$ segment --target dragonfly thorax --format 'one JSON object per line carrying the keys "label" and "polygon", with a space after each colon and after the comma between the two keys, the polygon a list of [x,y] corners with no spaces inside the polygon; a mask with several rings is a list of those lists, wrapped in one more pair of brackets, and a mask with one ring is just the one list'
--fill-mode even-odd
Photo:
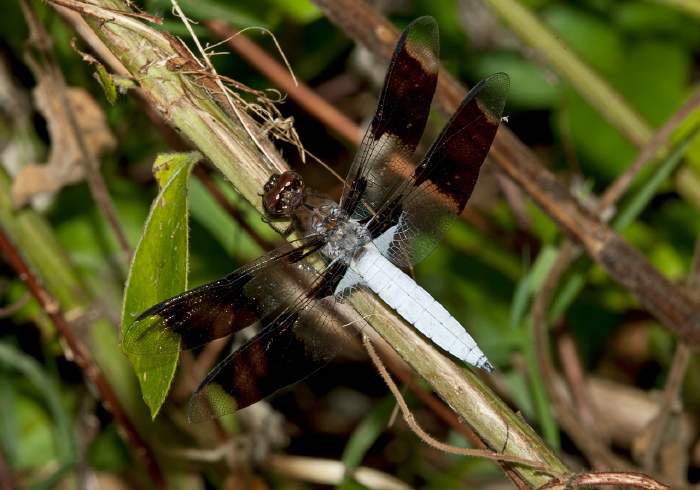
{"label": "dragonfly thorax", "polygon": [[315,222],[313,226],[315,232],[324,236],[326,244],[322,250],[328,262],[338,259],[349,263],[355,256],[371,239],[365,227],[356,221],[350,219],[348,214],[335,203],[327,206],[318,206],[316,218],[324,217]]}

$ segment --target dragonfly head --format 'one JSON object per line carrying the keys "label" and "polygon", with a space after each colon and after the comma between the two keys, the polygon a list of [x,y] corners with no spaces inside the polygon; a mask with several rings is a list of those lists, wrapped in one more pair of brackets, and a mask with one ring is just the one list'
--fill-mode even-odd
{"label": "dragonfly head", "polygon": [[290,216],[293,210],[304,202],[304,183],[301,175],[295,172],[288,171],[281,174],[272,175],[264,187],[264,193],[262,197],[265,210],[269,217],[281,217]]}

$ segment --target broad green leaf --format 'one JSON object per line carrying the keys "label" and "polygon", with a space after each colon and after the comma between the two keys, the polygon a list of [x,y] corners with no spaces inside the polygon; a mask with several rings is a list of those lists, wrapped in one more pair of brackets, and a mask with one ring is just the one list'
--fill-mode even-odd
{"label": "broad green leaf", "polygon": [[[161,190],[153,204],[142,235],[135,252],[126,286],[122,326],[122,333],[133,327],[132,322],[144,310],[164,300],[183,292],[187,287],[188,245],[188,209],[187,190],[189,174],[193,166],[202,156],[198,153],[183,154],[165,154],[158,157],[155,164],[155,174]],[[154,355],[137,355],[124,351],[137,374],[145,402],[150,408],[152,417],[156,416],[165,399],[173,379],[179,355],[178,347],[165,350],[171,353]],[[143,330],[144,340],[150,334],[157,335],[162,342],[177,344],[180,337],[174,335],[167,340],[158,329],[148,330],[150,322],[141,322],[134,327]]]}
{"label": "broad green leaf", "polygon": [[690,46],[696,45],[700,39],[700,32],[697,19],[680,10],[669,8],[660,3],[646,2],[613,2],[607,12],[609,18],[614,24],[616,29],[636,37],[655,37],[661,39],[677,39]]}
{"label": "broad green leaf", "polygon": [[692,66],[688,62],[689,50],[679,42],[654,39],[642,39],[629,43],[625,52],[625,58],[613,75],[613,82],[624,95],[640,112],[644,116],[655,125],[661,125],[674,113],[688,93],[687,85],[691,75]]}
{"label": "broad green leaf", "polygon": [[508,103],[506,114],[515,112],[515,108],[533,110],[548,109],[556,105],[561,97],[561,85],[552,83],[550,73],[538,66],[530,60],[526,59],[519,54],[511,52],[480,54],[470,58],[469,65],[473,70],[474,79],[481,79],[495,72],[502,71],[510,75],[512,88],[509,94]]}
{"label": "broad green leaf", "polygon": [[[579,156],[588,166],[590,177],[603,182],[614,180],[634,158],[636,154],[635,148],[607,121],[578,94],[567,90],[563,110],[553,114],[552,125],[558,128],[568,128],[571,140]],[[562,138],[568,137],[562,133]]]}
{"label": "broad green leaf", "polygon": [[594,68],[605,73],[613,72],[623,59],[624,55],[621,37],[610,25],[598,17],[588,13],[579,8],[563,4],[557,4],[547,9],[543,16],[550,28],[563,39],[566,44],[584,60]]}

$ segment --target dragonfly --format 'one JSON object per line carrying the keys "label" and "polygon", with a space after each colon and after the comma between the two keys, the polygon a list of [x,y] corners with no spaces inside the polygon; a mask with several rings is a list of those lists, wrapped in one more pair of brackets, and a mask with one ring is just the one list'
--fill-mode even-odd
{"label": "dragonfly", "polygon": [[260,320],[263,326],[260,332],[220,362],[203,380],[189,402],[189,421],[197,423],[245,408],[317,371],[335,357],[366,325],[366,318],[352,306],[352,300],[361,290],[370,290],[424,335],[454,357],[490,372],[494,369],[474,340],[447,310],[401,269],[419,263],[437,246],[467,204],[499,126],[509,90],[509,77],[503,72],[486,77],[472,88],[407,179],[402,176],[423,134],[437,82],[439,66],[439,37],[437,23],[432,17],[421,17],[407,26],[396,45],[379,98],[378,107],[351,166],[339,203],[306,187],[300,174],[290,171],[271,176],[264,188],[263,205],[267,220],[289,220],[285,234],[298,237],[224,277],[161,302],[141,313],[123,334],[123,347],[133,354],[153,356],[198,347],[237,332]]}

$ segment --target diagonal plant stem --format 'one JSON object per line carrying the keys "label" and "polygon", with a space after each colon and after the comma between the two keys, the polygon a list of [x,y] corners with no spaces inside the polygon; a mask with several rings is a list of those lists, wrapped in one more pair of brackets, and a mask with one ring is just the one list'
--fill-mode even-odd
{"label": "diagonal plant stem", "polygon": [[[523,465],[544,473],[550,474],[551,468],[538,462],[482,449],[470,449],[454,447],[440,442],[434,439],[419,426],[396,385],[391,378],[386,368],[372,345],[370,337],[365,333],[363,336],[363,343],[372,361],[397,401],[402,412],[405,420],[411,428],[423,441],[440,450],[466,456],[474,456],[501,462],[514,463]],[[557,472],[553,472],[554,476],[562,476]]]}
{"label": "diagonal plant stem", "polygon": [[[258,194],[271,173],[285,169],[286,165],[266,138],[256,138],[255,142],[250,139],[250,129],[256,125],[248,116],[229,107],[214,79],[207,76],[204,71],[182,73],[168,67],[167,61],[191,56],[180,41],[169,35],[151,28],[134,18],[126,5],[116,0],[90,4],[75,0],[51,0],[56,4],[74,10],[84,16],[89,24],[141,86],[153,106],[159,110],[167,122],[178,129],[217,166],[243,196],[261,210]],[[219,98],[221,105],[217,104],[212,98]],[[264,148],[265,158],[257,144]]]}
{"label": "diagonal plant stem", "polygon": [[[401,364],[400,366],[395,353],[387,348],[386,350],[381,348],[382,344],[377,344],[382,355],[382,362],[391,373],[401,381],[401,383],[417,396],[434,414],[442,419],[454,430],[460,433],[470,441],[472,445],[485,451],[488,447],[479,437],[475,432],[462,423],[455,413],[448,407],[437,397],[422,386],[414,379],[414,375]],[[529,488],[526,482],[509,466],[505,463],[501,462],[499,464],[504,472],[517,488],[522,489]],[[374,341],[378,339],[370,337],[369,340]],[[363,335],[368,336],[366,330]]]}
{"label": "diagonal plant stem", "polygon": [[[506,405],[470,370],[464,370],[438,352],[430,342],[401,320],[386,305],[377,304],[369,294],[363,293],[353,303],[359,311],[374,311],[374,318],[368,318],[374,328],[392,347],[402,357],[430,384],[435,391],[461,419],[475,431],[488,447],[501,453],[532,461],[539,461],[557,473],[570,475],[570,470],[524,421]],[[514,466],[513,470],[531,486],[540,486],[548,480],[543,474],[521,466]]]}
{"label": "diagonal plant stem", "polygon": [[[104,63],[113,73],[124,76],[129,76],[129,72],[104,45],[78,14],[73,11],[63,8],[59,8],[59,12],[73,29],[77,31],[94,52],[97,52]],[[263,238],[249,226],[240,211],[233,207],[217,187],[209,172],[201,166],[196,166],[193,170],[193,175],[201,181],[215,200],[257,244],[262,250],[269,251],[275,246]],[[132,88],[130,93],[140,105],[145,115],[149,118],[153,125],[174,150],[184,152],[192,150],[191,145],[184,141],[181,134],[177,132],[165,122],[161,114],[152,107],[142,89],[138,88]]]}

